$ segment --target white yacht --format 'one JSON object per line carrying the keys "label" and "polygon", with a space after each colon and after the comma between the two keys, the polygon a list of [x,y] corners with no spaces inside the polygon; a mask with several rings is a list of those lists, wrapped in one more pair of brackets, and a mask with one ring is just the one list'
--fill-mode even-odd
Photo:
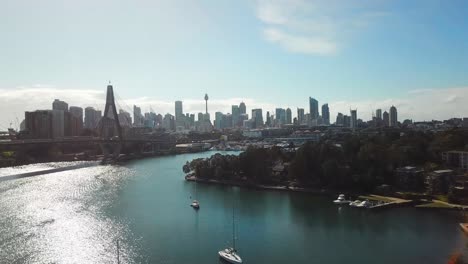
{"label": "white yacht", "polygon": [[337,199],[333,201],[336,204],[349,204],[350,202],[350,201],[345,199],[345,195],[344,194],[340,194]]}
{"label": "white yacht", "polygon": [[197,200],[193,200],[193,201],[190,206],[194,208],[195,209],[199,209],[200,205],[199,207],[199,202]]}
{"label": "white yacht", "polygon": [[236,264],[237,263],[242,263],[242,260],[238,254],[237,254],[235,249],[233,248],[227,248],[225,249],[218,252],[218,253],[220,257],[221,258],[226,261],[230,263]]}
{"label": "white yacht", "polygon": [[359,207],[357,206],[363,202],[360,200],[356,200],[351,202],[348,204],[352,207]]}

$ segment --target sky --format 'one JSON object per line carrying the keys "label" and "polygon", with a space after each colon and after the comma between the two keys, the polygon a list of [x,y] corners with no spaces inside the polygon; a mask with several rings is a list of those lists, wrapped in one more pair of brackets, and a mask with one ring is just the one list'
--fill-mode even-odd
{"label": "sky", "polygon": [[209,95],[209,111],[213,117],[215,111],[230,112],[231,105],[245,101],[248,111],[253,108],[263,108],[264,114],[278,107],[291,107],[294,117],[298,106],[308,111],[308,96],[316,98],[320,104],[329,103],[332,122],[338,112],[348,114],[350,108],[358,108],[358,118],[369,119],[375,109],[388,110],[391,105],[398,107],[399,119],[426,120],[468,116],[468,2],[463,0],[191,0],[40,0],[0,0],[0,131],[11,125],[15,127],[24,117],[24,111],[39,109],[50,109],[53,100],[58,98],[80,107],[93,106],[103,110],[106,85],[111,81],[120,107],[130,112],[134,103],[141,106],[143,111],[155,111],[162,114],[174,112],[174,100],[184,101],[184,112],[196,113],[204,110],[204,93]]}

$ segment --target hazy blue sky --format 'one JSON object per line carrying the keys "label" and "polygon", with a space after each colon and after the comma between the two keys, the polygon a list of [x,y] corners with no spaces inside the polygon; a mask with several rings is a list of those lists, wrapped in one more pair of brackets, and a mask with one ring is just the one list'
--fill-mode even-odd
{"label": "hazy blue sky", "polygon": [[468,116],[468,1],[460,0],[246,0],[160,0],[147,1],[127,0],[82,0],[78,1],[64,0],[0,0],[0,110],[3,114],[0,123],[4,127],[15,115],[22,119],[24,110],[31,110],[38,107],[50,109],[52,100],[59,96],[74,104],[85,106],[89,104],[101,105],[102,96],[107,82],[111,80],[119,97],[126,100],[124,104],[140,103],[148,111],[150,106],[158,112],[173,112],[173,100],[185,100],[184,110],[198,111],[203,108],[199,101],[207,91],[213,103],[210,109],[228,111],[230,104],[243,100],[249,102],[248,108],[258,106],[271,110],[276,106],[296,108],[307,106],[309,96],[317,98],[320,104],[329,102],[333,120],[337,111],[348,111],[349,107],[357,107],[360,117],[369,118],[371,109],[380,108],[388,109],[393,104],[397,105],[401,117],[418,119],[441,118],[452,116]]}

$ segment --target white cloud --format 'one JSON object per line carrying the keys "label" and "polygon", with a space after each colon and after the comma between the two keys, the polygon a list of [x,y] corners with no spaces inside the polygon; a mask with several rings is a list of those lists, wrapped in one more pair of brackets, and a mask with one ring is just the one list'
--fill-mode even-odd
{"label": "white cloud", "polygon": [[288,34],[280,30],[272,28],[268,28],[264,30],[265,37],[269,42],[277,43],[283,47],[287,50],[294,53],[319,54],[323,55],[334,54],[337,49],[336,44],[332,41],[326,39],[305,37],[300,36],[296,36]]}
{"label": "white cloud", "polygon": [[[398,110],[399,120],[408,119],[418,120],[447,119],[453,117],[468,117],[468,86],[458,88],[434,89],[423,89],[410,91],[400,97],[377,100],[348,101],[348,100],[330,102],[331,122],[335,120],[337,113],[349,114],[350,108],[358,108],[358,117],[367,120],[371,118],[373,112],[379,108],[386,112],[393,104]],[[44,85],[42,86],[25,87],[14,89],[0,89],[0,130],[5,130],[11,122],[13,127],[17,126],[16,117],[20,123],[24,116],[24,111],[32,111],[38,109],[51,109],[53,100],[57,98],[65,101],[70,105],[84,107],[91,106],[104,111],[105,91],[90,89],[66,89]],[[225,99],[210,99],[208,109],[213,118],[216,111],[230,114],[232,105],[237,105],[242,101],[246,102],[248,114],[254,108],[262,108],[265,117],[267,111],[273,113],[275,108],[289,105],[293,111],[293,117],[296,113],[296,106],[287,102],[282,101],[283,105],[279,105],[258,101],[253,98],[229,98]],[[141,107],[143,112],[153,111],[163,114],[169,113],[174,114],[174,102],[161,100],[149,97],[122,99],[117,97],[117,107],[132,113],[134,104]],[[184,112],[193,113],[204,112],[205,106],[205,101],[182,97]]]}
{"label": "white cloud", "polygon": [[320,55],[332,55],[338,53],[341,42],[345,39],[347,35],[357,30],[361,30],[366,27],[377,19],[387,15],[388,14],[375,8],[376,4],[366,1],[351,0],[346,2],[335,0],[256,0],[256,17],[264,24],[263,33],[264,38],[268,41],[277,44],[286,50],[291,52]]}
{"label": "white cloud", "polygon": [[397,108],[399,120],[410,119],[419,121],[424,120],[442,120],[454,117],[468,117],[468,87],[461,87],[459,88],[435,89],[422,89],[409,91],[406,95],[396,98],[392,98],[381,100],[368,100],[352,102],[353,101],[339,101],[330,103],[330,108],[333,112],[331,117],[335,118],[338,112],[349,115],[349,108],[358,108],[358,117],[367,120],[371,118],[376,109],[381,109],[388,112],[390,107],[393,105]]}

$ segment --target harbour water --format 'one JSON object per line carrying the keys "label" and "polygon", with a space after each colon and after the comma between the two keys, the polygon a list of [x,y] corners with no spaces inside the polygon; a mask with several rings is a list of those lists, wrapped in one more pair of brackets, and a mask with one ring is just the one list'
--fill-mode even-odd
{"label": "harbour water", "polygon": [[[33,165],[10,169],[0,169],[0,263],[117,263],[118,254],[122,263],[220,263],[216,252],[231,244],[232,222],[232,208],[235,207],[236,234],[239,253],[247,263],[446,263],[450,255],[456,252],[465,252],[466,239],[456,224],[464,219],[459,212],[437,211],[409,208],[398,208],[373,212],[334,205],[329,197],[309,194],[259,190],[185,182],[182,166],[186,161],[214,154],[208,152],[154,158],[132,161],[122,165],[93,166],[24,178],[1,180],[3,176],[33,171],[38,167],[63,166],[59,164]],[[201,205],[199,212],[194,210],[188,205],[195,194]],[[117,254],[117,239],[121,248]]]}

